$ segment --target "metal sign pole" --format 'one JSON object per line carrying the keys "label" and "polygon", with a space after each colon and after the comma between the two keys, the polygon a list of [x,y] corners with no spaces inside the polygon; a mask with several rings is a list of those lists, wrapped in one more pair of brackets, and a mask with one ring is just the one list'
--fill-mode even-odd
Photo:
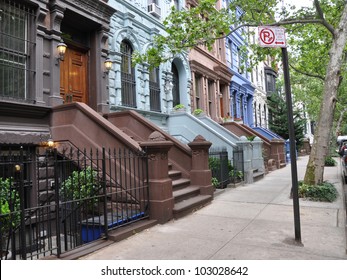
{"label": "metal sign pole", "polygon": [[286,47],[282,47],[282,55],[283,65],[284,79],[286,99],[287,107],[289,135],[290,145],[291,169],[292,181],[292,190],[291,190],[293,201],[294,218],[295,234],[295,240],[299,243],[301,243],[301,238],[300,215],[299,207],[298,184],[297,168],[296,157],[296,148],[294,127],[293,118],[293,111],[291,93],[290,79],[289,72],[288,55]]}

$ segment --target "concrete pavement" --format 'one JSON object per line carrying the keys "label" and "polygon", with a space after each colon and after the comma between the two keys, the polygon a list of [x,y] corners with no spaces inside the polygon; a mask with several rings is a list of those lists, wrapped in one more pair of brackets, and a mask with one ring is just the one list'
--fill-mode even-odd
{"label": "concrete pavement", "polygon": [[[335,167],[325,167],[324,179],[334,183],[339,193],[338,199],[332,203],[307,201],[300,199],[300,215],[302,244],[298,245],[295,241],[293,203],[289,196],[291,185],[291,168],[290,164],[284,168],[271,172],[262,179],[254,183],[233,188],[228,188],[216,195],[212,203],[197,211],[178,220],[174,220],[162,225],[158,225],[137,234],[127,239],[110,245],[81,258],[87,260],[131,260],[135,259],[150,260],[207,260],[211,259],[220,260],[274,260],[278,259],[297,260],[310,260],[347,259],[346,250],[346,214],[343,193],[343,183],[341,177],[340,163]],[[303,178],[308,157],[298,157],[297,163],[299,180]]]}

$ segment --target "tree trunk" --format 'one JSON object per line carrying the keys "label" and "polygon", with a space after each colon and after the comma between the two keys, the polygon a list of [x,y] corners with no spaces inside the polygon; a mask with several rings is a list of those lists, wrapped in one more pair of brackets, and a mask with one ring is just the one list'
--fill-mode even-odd
{"label": "tree trunk", "polygon": [[338,88],[340,84],[340,73],[343,60],[343,54],[347,38],[347,5],[345,5],[338,28],[335,31],[331,49],[330,50],[330,59],[327,68],[324,86],[324,94],[317,126],[315,131],[314,140],[305,175],[304,180],[305,184],[316,185],[322,183],[324,176],[324,162],[328,150],[331,131],[333,124],[333,119],[336,102]]}

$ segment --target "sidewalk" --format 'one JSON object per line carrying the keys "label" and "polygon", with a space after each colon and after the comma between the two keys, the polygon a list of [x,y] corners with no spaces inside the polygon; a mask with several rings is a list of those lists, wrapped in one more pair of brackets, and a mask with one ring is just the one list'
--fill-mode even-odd
{"label": "sidewalk", "polygon": [[[340,165],[339,161],[337,167],[325,167],[325,179],[335,184],[339,194],[338,199],[332,203],[315,202],[300,200],[300,211],[302,246],[295,244],[293,203],[289,196],[291,185],[291,165],[272,172],[259,181],[252,184],[226,189],[214,198],[212,203],[188,216],[167,223],[163,225],[157,225],[147,230],[122,241],[116,243],[81,258],[91,260],[110,260],[114,259],[125,260],[137,259],[142,260],[167,260],[172,259],[181,260],[216,259],[259,260],[294,259],[301,260],[318,259],[322,260],[333,259],[347,259],[345,230],[346,222]],[[307,163],[308,157],[300,157],[297,162],[299,180],[303,178]]]}

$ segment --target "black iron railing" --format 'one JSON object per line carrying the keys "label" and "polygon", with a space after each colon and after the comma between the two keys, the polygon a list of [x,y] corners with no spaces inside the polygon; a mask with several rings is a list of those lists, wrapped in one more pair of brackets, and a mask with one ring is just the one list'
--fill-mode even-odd
{"label": "black iron railing", "polygon": [[55,150],[47,151],[43,153],[24,152],[23,149],[11,149],[0,151],[0,172],[1,202],[0,225],[1,247],[7,252],[2,254],[2,258],[21,259],[39,259],[53,255],[57,255],[101,238],[107,238],[109,231],[144,218],[148,217],[148,168],[146,155],[128,150],[122,150],[82,151],[72,148],[67,151],[59,153]]}

